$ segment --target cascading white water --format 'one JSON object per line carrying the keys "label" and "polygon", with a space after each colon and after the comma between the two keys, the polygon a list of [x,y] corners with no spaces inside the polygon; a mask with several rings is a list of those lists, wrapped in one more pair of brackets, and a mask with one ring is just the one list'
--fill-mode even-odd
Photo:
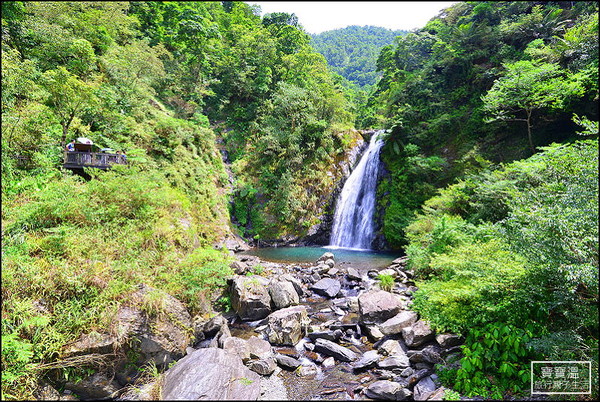
{"label": "cascading white water", "polygon": [[370,249],[374,236],[374,227],[373,220],[376,204],[376,190],[379,167],[379,153],[384,141],[377,138],[383,131],[382,129],[373,135],[367,148],[360,161],[344,185],[336,207],[330,242],[330,247],[361,249]]}

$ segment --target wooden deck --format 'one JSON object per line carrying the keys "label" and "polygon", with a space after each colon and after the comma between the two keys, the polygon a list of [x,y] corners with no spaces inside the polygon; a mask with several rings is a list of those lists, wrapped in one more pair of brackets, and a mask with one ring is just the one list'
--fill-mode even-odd
{"label": "wooden deck", "polygon": [[126,159],[121,155],[117,154],[98,152],[99,153],[91,152],[68,151],[64,153],[64,162],[63,167],[69,169],[80,169],[86,167],[91,167],[105,170],[111,168],[112,165],[117,164],[127,164]]}

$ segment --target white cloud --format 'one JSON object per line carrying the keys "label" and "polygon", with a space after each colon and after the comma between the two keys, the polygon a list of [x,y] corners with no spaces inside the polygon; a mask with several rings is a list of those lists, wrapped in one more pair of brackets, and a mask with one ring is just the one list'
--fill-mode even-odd
{"label": "white cloud", "polygon": [[384,27],[395,30],[410,30],[423,27],[430,19],[438,15],[441,10],[458,2],[438,2],[378,1],[351,1],[347,2],[333,1],[266,1],[262,2],[246,2],[250,4],[255,4],[261,6],[262,14],[274,12],[284,12],[296,14],[300,23],[306,31],[313,34],[354,25],[363,26],[367,25]]}

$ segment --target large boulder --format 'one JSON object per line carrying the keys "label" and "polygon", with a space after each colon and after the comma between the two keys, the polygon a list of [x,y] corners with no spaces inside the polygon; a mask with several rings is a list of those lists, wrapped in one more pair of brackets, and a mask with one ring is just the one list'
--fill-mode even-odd
{"label": "large boulder", "polygon": [[388,380],[380,380],[374,382],[367,387],[364,392],[365,396],[373,399],[380,400],[405,400],[410,397],[412,393],[401,384],[399,383]]}
{"label": "large boulder", "polygon": [[299,304],[299,296],[293,283],[288,281],[276,280],[272,280],[269,285],[269,289],[268,290],[275,309],[280,309]]}
{"label": "large boulder", "polygon": [[271,344],[278,345],[286,345],[295,346],[306,334],[308,325],[310,321],[307,314],[307,308],[304,306],[291,306],[271,313],[268,317],[266,326],[264,330],[264,334]]}
{"label": "large boulder", "polygon": [[332,356],[338,360],[346,362],[350,362],[356,360],[358,356],[354,352],[347,348],[325,339],[320,338],[315,341],[315,351],[320,352],[328,356]]}
{"label": "large boulder", "polygon": [[434,332],[431,328],[428,323],[422,320],[419,320],[411,326],[407,326],[402,329],[402,335],[404,339],[407,346],[412,348],[417,347],[430,340],[434,339]]}
{"label": "large boulder", "polygon": [[257,400],[260,394],[260,376],[246,367],[238,356],[219,348],[206,348],[196,350],[186,356],[165,372],[160,400]]}
{"label": "large boulder", "polygon": [[362,323],[366,324],[381,323],[385,321],[399,313],[403,306],[402,301],[398,296],[386,291],[380,290],[366,292],[360,295],[358,299],[360,319]]}
{"label": "large boulder", "polygon": [[401,333],[403,329],[412,325],[417,321],[417,313],[411,310],[404,310],[382,323],[378,325],[379,330],[385,335],[392,335],[396,334]]}
{"label": "large boulder", "polygon": [[338,280],[330,278],[323,278],[310,287],[316,293],[320,295],[325,297],[332,298],[336,296],[339,292],[341,288],[341,284]]}
{"label": "large boulder", "polygon": [[232,306],[235,311],[242,320],[248,320],[252,321],[261,319],[267,317],[271,311],[271,298],[265,284],[265,278],[255,275],[250,276],[238,276],[234,277],[231,287],[231,300]]}

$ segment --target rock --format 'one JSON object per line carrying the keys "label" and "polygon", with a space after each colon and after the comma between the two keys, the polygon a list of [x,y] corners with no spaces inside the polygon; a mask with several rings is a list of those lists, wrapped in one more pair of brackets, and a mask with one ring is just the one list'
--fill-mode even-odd
{"label": "rock", "polygon": [[425,362],[431,364],[441,363],[443,360],[440,355],[441,349],[436,345],[429,345],[420,350],[409,350],[407,353],[411,362],[415,364]]}
{"label": "rock", "polygon": [[268,291],[262,282],[262,278],[253,274],[252,276],[238,276],[234,277],[231,287],[231,300],[232,306],[235,311],[242,320],[258,320],[267,317],[271,311],[271,298]]}
{"label": "rock", "polygon": [[340,270],[336,268],[332,268],[327,271],[327,275],[331,276],[335,276],[339,271]]}
{"label": "rock", "polygon": [[360,358],[353,363],[353,369],[357,371],[369,368],[375,365],[378,361],[380,357],[376,350],[369,350],[363,354]]}
{"label": "rock", "polygon": [[332,356],[338,360],[346,362],[350,362],[356,360],[358,356],[348,348],[342,346],[330,341],[323,339],[317,339],[315,343],[315,350],[324,354],[328,356]]}
{"label": "rock", "polygon": [[407,382],[409,387],[411,387],[418,383],[421,379],[431,374],[431,370],[427,369],[420,369],[408,377]]}
{"label": "rock", "polygon": [[410,366],[409,358],[404,354],[397,355],[393,355],[386,358],[378,363],[378,367],[385,369],[392,369],[397,368],[404,369]]}
{"label": "rock", "polygon": [[383,334],[388,335],[392,335],[400,333],[403,329],[412,325],[417,321],[417,313],[411,310],[404,310],[382,323],[377,326]]}
{"label": "rock", "polygon": [[302,285],[299,279],[290,274],[284,274],[279,277],[279,280],[284,281],[291,282],[294,287],[298,296],[302,296],[304,293],[303,288],[302,290]]}
{"label": "rock", "polygon": [[384,269],[378,272],[378,275],[384,275],[393,277],[394,279],[396,278],[398,274],[394,269],[388,268],[386,269]]}
{"label": "rock", "polygon": [[209,346],[210,347],[216,347],[223,348],[223,344],[224,342],[227,338],[231,337],[231,334],[228,326],[226,322],[224,325],[220,327],[219,331],[215,334],[214,338],[210,341]]}
{"label": "rock", "polygon": [[391,265],[400,265],[404,264],[408,261],[408,257],[407,256],[403,256],[397,258],[392,261]]}
{"label": "rock", "polygon": [[281,354],[276,354],[275,357],[276,362],[282,367],[289,370],[294,370],[298,368],[301,364],[300,361],[290,356],[288,356]]}
{"label": "rock", "polygon": [[270,358],[255,360],[250,361],[247,365],[251,370],[261,375],[266,376],[272,374],[275,370],[277,366],[274,358]]}
{"label": "rock", "polygon": [[429,399],[430,395],[434,393],[437,387],[429,375],[419,381],[415,386],[413,390],[414,396],[414,401],[423,401]]}
{"label": "rock", "polygon": [[318,371],[316,366],[311,364],[312,365],[304,365],[300,366],[298,370],[296,371],[296,375],[302,377],[312,377],[316,375]]}
{"label": "rock", "polygon": [[228,322],[220,313],[209,320],[209,321],[202,323],[197,324],[198,329],[196,330],[203,333],[204,338],[213,338],[219,332],[220,332],[223,326],[228,326]]}
{"label": "rock", "polygon": [[[184,305],[178,300],[163,292],[142,284],[135,292],[130,295],[131,304],[121,306],[117,312],[114,333],[118,334],[117,341],[128,352],[128,356],[136,356],[138,360],[129,362],[139,366],[152,361],[159,367],[165,367],[170,363],[177,360],[185,355],[187,346],[191,343],[193,336],[193,325],[191,317]],[[156,299],[160,301],[160,305],[155,314],[149,314],[140,307],[152,303],[156,303]]]}
{"label": "rock", "polygon": [[322,296],[332,298],[336,296],[339,292],[341,288],[341,285],[339,281],[334,279],[328,278],[323,278],[313,285],[312,284],[311,288],[314,292]]}
{"label": "rock", "polygon": [[434,339],[434,333],[430,327],[429,324],[422,320],[420,320],[411,326],[406,327],[402,329],[402,335],[408,347],[417,347],[430,340]]}
{"label": "rock", "polygon": [[331,258],[330,258],[324,261],[325,266],[326,265],[330,267],[328,268],[333,268],[335,264],[335,261]]}
{"label": "rock", "polygon": [[445,400],[445,394],[446,388],[442,387],[440,387],[432,393],[429,396],[427,400],[437,401],[444,400]]}
{"label": "rock", "polygon": [[58,391],[54,388],[48,384],[44,384],[38,388],[33,392],[33,396],[38,400],[47,401],[53,401],[60,400],[60,395]]}
{"label": "rock", "polygon": [[338,329],[334,330],[336,331],[323,331],[308,333],[308,336],[310,340],[314,342],[318,339],[320,338],[329,340],[335,342],[339,340],[342,336],[343,334],[342,330]]}
{"label": "rock", "polygon": [[447,349],[462,344],[463,340],[462,336],[451,334],[437,334],[435,337],[436,340],[441,347]]}
{"label": "rock", "polygon": [[307,314],[307,308],[304,306],[292,306],[276,311],[268,316],[267,326],[263,332],[271,344],[278,345],[287,345],[294,346],[305,336],[308,325],[310,321]]}
{"label": "rock", "polygon": [[112,353],[114,347],[119,343],[115,336],[109,334],[99,333],[94,331],[88,334],[84,334],[79,337],[77,341],[66,346],[62,352],[62,356],[72,356],[88,354],[107,354]]}
{"label": "rock", "polygon": [[369,398],[375,399],[392,400],[404,400],[410,397],[412,393],[407,389],[400,384],[399,383],[387,380],[378,380],[369,385],[364,391],[365,396]]}
{"label": "rock", "polygon": [[97,372],[77,382],[78,383],[67,382],[64,387],[76,394],[82,399],[87,400],[92,400],[112,398],[117,391],[121,388],[119,384],[111,378],[108,378],[104,373]]}
{"label": "rock", "polygon": [[377,290],[375,291],[369,291],[362,294],[358,297],[360,319],[362,323],[368,324],[377,323],[381,323],[394,316],[401,310],[402,306],[401,298],[391,293],[381,290]]}
{"label": "rock", "polygon": [[236,260],[230,264],[230,266],[233,270],[235,274],[239,275],[243,275],[250,271],[250,268],[246,263]]}
{"label": "rock", "polygon": [[389,356],[397,354],[405,354],[400,344],[397,340],[388,339],[381,344],[378,349],[379,353],[383,355]]}
{"label": "rock", "polygon": [[366,333],[368,337],[371,341],[377,341],[381,340],[384,336],[384,335],[379,329],[376,325],[366,325],[365,327]]}
{"label": "rock", "polygon": [[249,355],[251,359],[265,359],[275,357],[273,352],[270,343],[265,340],[259,338],[255,336],[251,336],[247,341],[247,346],[249,350]]}
{"label": "rock", "polygon": [[325,368],[333,367],[335,364],[335,359],[332,357],[328,357],[322,362],[322,366]]}
{"label": "rock", "polygon": [[362,278],[360,274],[355,268],[349,267],[347,269],[347,275],[348,279],[353,280],[359,281],[363,279]]}
{"label": "rock", "polygon": [[318,263],[319,262],[326,261],[330,259],[334,260],[334,254],[330,252],[326,252],[320,257],[319,258],[316,262]]}
{"label": "rock", "polygon": [[206,348],[197,350],[181,359],[172,367],[165,372],[160,400],[256,400],[260,394],[260,376],[247,368],[238,356],[217,348]]}
{"label": "rock", "polygon": [[224,350],[237,355],[245,363],[250,360],[250,350],[248,346],[247,341],[241,338],[235,337],[227,337],[223,342],[223,348]]}
{"label": "rock", "polygon": [[269,285],[268,291],[274,306],[276,310],[277,309],[285,308],[290,306],[299,304],[299,296],[293,283],[288,281],[272,280]]}

